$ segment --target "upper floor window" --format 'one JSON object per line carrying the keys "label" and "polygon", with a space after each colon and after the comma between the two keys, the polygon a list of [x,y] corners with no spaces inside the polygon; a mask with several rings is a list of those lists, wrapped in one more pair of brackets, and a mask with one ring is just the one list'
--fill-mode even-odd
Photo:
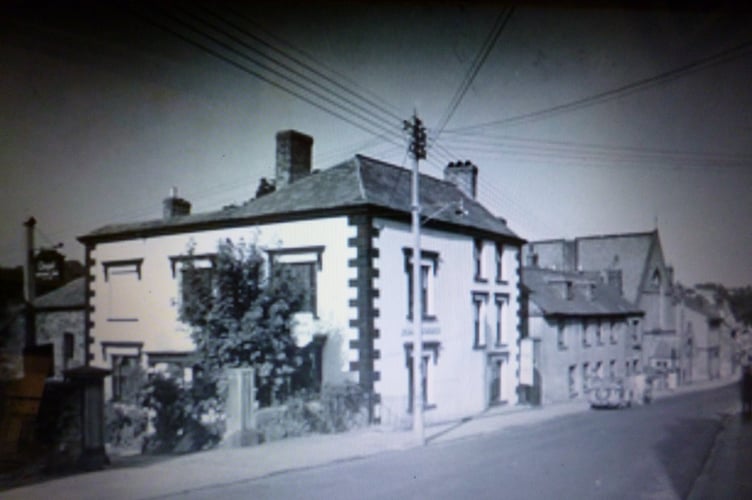
{"label": "upper floor window", "polygon": [[487,331],[486,330],[486,307],[488,300],[488,295],[483,293],[473,293],[472,296],[473,320],[473,344],[474,348],[482,348],[486,346]]}
{"label": "upper floor window", "polygon": [[596,341],[599,345],[603,344],[603,326],[601,321],[600,320],[593,326],[595,326],[596,336]]}
{"label": "upper floor window", "polygon": [[108,307],[108,321],[137,321],[138,317],[140,292],[139,282],[141,281],[143,259],[132,259],[128,260],[106,261],[102,263],[104,271],[104,278],[107,283]]}
{"label": "upper floor window", "polygon": [[180,304],[183,313],[190,317],[206,317],[211,306],[211,298],[214,292],[213,282],[214,278],[214,260],[217,254],[190,254],[170,257],[172,275],[179,279],[178,285]]}
{"label": "upper floor window", "polygon": [[498,346],[506,345],[508,342],[505,325],[506,313],[508,306],[508,296],[496,294],[495,299],[496,314],[495,319],[495,344]]}
{"label": "upper floor window", "polygon": [[322,254],[324,250],[324,246],[304,247],[273,250],[268,251],[271,263],[272,274],[285,269],[302,289],[303,293],[300,309],[296,312],[308,312],[317,317],[317,308],[318,304],[317,295],[317,279],[318,273],[322,268]]}
{"label": "upper floor window", "polygon": [[474,279],[477,281],[485,281],[483,265],[483,240],[478,238],[474,240],[473,250],[474,268]]}
{"label": "upper floor window", "polygon": [[584,347],[586,347],[590,346],[590,337],[589,339],[590,331],[589,333],[590,327],[590,322],[586,320],[582,322],[582,343]]}
{"label": "upper floor window", "polygon": [[566,325],[564,319],[559,319],[556,326],[557,328],[557,344],[560,349],[565,349],[566,347],[565,327]]}
{"label": "upper floor window", "polygon": [[621,328],[621,323],[617,323],[615,320],[610,320],[608,324],[609,326],[609,336],[611,344],[617,344],[619,335]]}
{"label": "upper floor window", "polygon": [[496,281],[501,282],[505,281],[503,261],[504,253],[504,246],[500,243],[496,243],[495,249]]}
{"label": "upper floor window", "polygon": [[659,270],[655,269],[651,279],[652,285],[656,288],[660,288],[661,284],[661,274]]}
{"label": "upper floor window", "polygon": [[[432,282],[430,270],[430,266],[428,265],[421,264],[420,269],[420,301],[422,318],[428,319],[430,315],[429,311],[431,310],[429,303],[429,281]],[[414,299],[413,286],[414,286],[413,275],[413,269],[412,267],[407,271],[408,287],[408,317],[413,318]]]}
{"label": "upper floor window", "polygon": [[[434,296],[436,274],[438,270],[439,254],[435,252],[427,251],[421,251],[422,255],[420,265],[420,302],[422,318],[427,320],[431,320],[435,319]],[[405,273],[407,281],[407,318],[412,320],[414,307],[412,249],[405,248],[403,251],[405,259]]]}

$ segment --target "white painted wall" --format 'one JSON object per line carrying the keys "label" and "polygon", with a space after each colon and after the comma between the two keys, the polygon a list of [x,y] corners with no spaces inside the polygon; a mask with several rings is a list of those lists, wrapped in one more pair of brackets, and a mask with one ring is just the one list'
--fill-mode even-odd
{"label": "white painted wall", "polygon": [[[486,363],[488,354],[486,349],[474,349],[472,292],[487,292],[489,296],[485,326],[490,333],[494,328],[494,294],[503,292],[509,299],[503,327],[510,339],[502,376],[502,399],[516,404],[519,323],[518,278],[518,249],[509,246],[503,254],[506,283],[497,283],[495,277],[495,251],[493,242],[486,242],[484,249],[484,265],[488,282],[482,283],[474,281],[473,238],[424,228],[422,232],[422,250],[439,253],[438,270],[434,278],[433,311],[436,321],[423,321],[423,343],[440,342],[438,357],[428,368],[428,403],[436,407],[424,413],[427,422],[476,413],[486,408],[488,385]],[[412,339],[412,323],[407,319],[408,305],[408,276],[405,271],[404,248],[412,248],[413,241],[409,224],[378,219],[373,222],[381,233],[374,243],[380,252],[375,264],[380,273],[375,285],[381,292],[375,304],[380,313],[375,324],[381,336],[375,342],[375,349],[380,350],[380,358],[374,364],[381,377],[374,389],[381,395],[380,415],[383,422],[397,424],[407,421],[408,371],[404,345]],[[486,345],[492,345],[492,336]]]}
{"label": "white painted wall", "polygon": [[[93,311],[91,315],[94,325],[90,332],[94,341],[91,351],[94,355],[93,365],[110,368],[111,358],[103,356],[102,342],[143,341],[143,352],[164,351],[187,352],[193,350],[189,327],[178,321],[179,301],[179,272],[174,277],[171,270],[170,256],[186,255],[190,241],[195,244],[194,254],[215,253],[220,239],[255,241],[263,248],[274,249],[321,245],[325,247],[322,256],[322,267],[317,276],[317,306],[319,318],[315,320],[304,314],[297,334],[307,336],[314,330],[329,334],[324,353],[324,381],[336,381],[348,376],[349,340],[355,338],[356,332],[348,326],[350,319],[355,317],[355,309],[348,307],[349,299],[355,298],[355,291],[348,286],[348,280],[355,278],[355,269],[348,267],[348,261],[355,257],[356,250],[347,246],[348,239],[355,236],[355,227],[348,225],[347,216],[331,218],[170,235],[98,244],[90,255],[95,261],[91,286]],[[118,298],[119,304],[112,304],[110,284],[104,280],[104,262],[142,258],[141,277],[127,294]],[[136,321],[114,322],[110,320],[111,311],[118,310],[134,311]]]}

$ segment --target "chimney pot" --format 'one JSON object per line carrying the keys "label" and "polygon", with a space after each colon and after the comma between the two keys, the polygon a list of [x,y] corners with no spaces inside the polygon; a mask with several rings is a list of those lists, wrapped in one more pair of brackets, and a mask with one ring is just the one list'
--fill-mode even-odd
{"label": "chimney pot", "polygon": [[444,180],[451,182],[467,196],[475,200],[477,193],[477,184],[478,168],[471,161],[450,162],[444,170]]}
{"label": "chimney pot", "polygon": [[163,200],[163,218],[166,220],[181,216],[185,216],[190,214],[191,206],[190,202],[177,196],[177,187],[171,187],[169,197]]}

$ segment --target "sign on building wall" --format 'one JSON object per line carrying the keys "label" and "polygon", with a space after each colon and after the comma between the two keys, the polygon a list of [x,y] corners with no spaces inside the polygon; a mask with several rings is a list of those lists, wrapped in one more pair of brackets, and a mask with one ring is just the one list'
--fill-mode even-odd
{"label": "sign on building wall", "polygon": [[37,294],[40,295],[58,287],[62,284],[64,276],[64,265],[65,259],[62,254],[54,250],[41,250],[34,256],[34,272]]}

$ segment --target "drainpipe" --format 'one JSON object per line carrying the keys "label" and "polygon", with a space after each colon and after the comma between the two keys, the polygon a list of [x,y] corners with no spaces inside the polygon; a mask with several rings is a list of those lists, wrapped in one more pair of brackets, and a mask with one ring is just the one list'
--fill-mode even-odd
{"label": "drainpipe", "polygon": [[24,295],[26,306],[26,331],[25,348],[36,346],[35,333],[33,302],[36,296],[34,269],[34,232],[36,221],[34,217],[30,217],[24,224],[26,240],[26,256],[24,268]]}

